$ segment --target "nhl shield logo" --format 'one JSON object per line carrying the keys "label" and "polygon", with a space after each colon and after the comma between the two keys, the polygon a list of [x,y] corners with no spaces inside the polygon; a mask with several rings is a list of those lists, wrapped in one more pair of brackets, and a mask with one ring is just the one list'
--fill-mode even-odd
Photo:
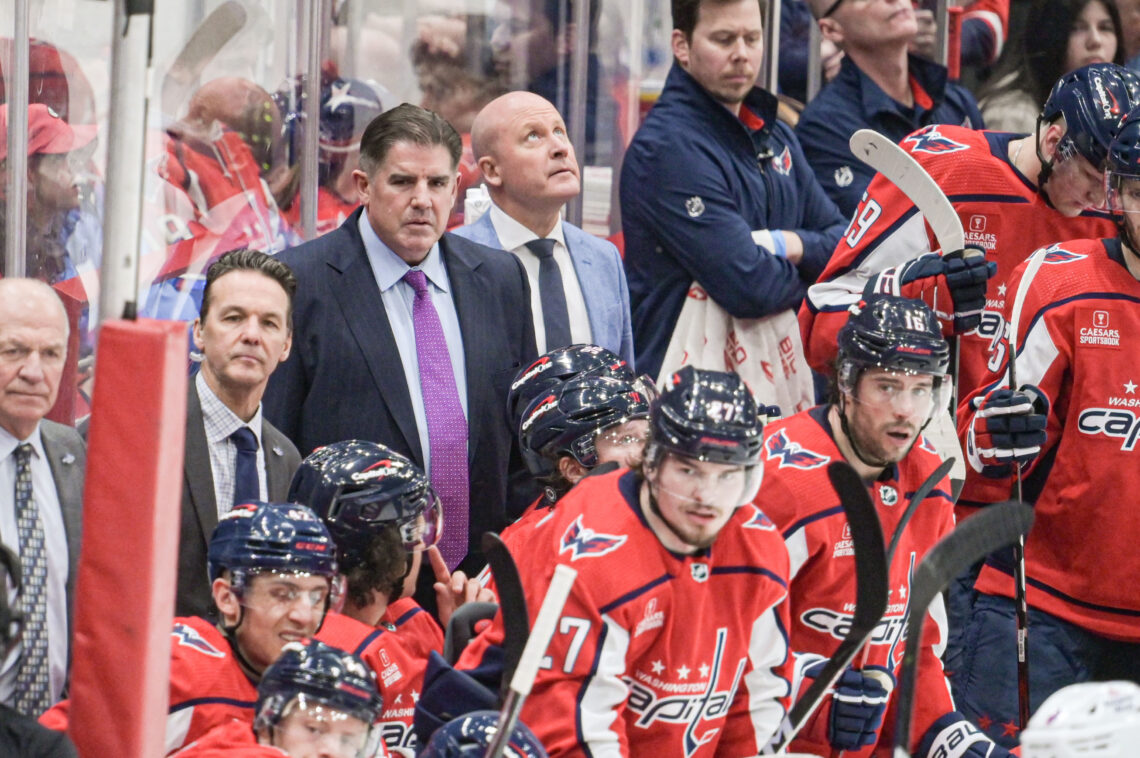
{"label": "nhl shield logo", "polygon": [[703,583],[708,579],[709,573],[709,568],[707,563],[693,563],[691,566],[691,573],[692,577],[696,582]]}
{"label": "nhl shield logo", "polygon": [[842,187],[846,187],[852,184],[853,180],[853,171],[849,165],[844,165],[835,170],[834,175],[834,179],[837,186]]}
{"label": "nhl shield logo", "polygon": [[898,501],[898,495],[897,490],[893,487],[885,484],[880,486],[880,497],[884,505],[891,506],[895,505]]}
{"label": "nhl shield logo", "polygon": [[696,218],[703,214],[705,210],[705,206],[701,197],[699,196],[692,196],[685,201],[686,210],[689,216],[693,218]]}

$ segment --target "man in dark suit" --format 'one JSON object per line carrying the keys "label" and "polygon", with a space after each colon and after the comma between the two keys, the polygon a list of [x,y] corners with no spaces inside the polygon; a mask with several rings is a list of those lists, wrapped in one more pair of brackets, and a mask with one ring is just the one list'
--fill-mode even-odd
{"label": "man in dark suit", "polygon": [[68,673],[72,602],[81,542],[81,509],[86,447],[76,430],[43,419],[56,402],[67,348],[69,325],[62,303],[51,288],[35,279],[0,279],[0,540],[19,554],[24,574],[19,601],[25,616],[24,633],[17,654],[9,656],[0,670],[0,701],[27,715],[36,716],[61,697]]}
{"label": "man in dark suit", "polygon": [[471,225],[456,229],[456,234],[472,241],[510,251],[522,261],[529,277],[538,354],[573,344],[596,344],[611,350],[632,366],[634,359],[628,288],[620,256],[614,244],[587,233],[561,218],[561,208],[581,192],[579,166],[561,115],[549,101],[531,92],[517,91],[496,98],[479,112],[472,127],[472,146],[492,202],[491,209]]}
{"label": "man in dark suit", "polygon": [[206,561],[208,541],[219,519],[237,503],[253,500],[285,502],[292,476],[301,459],[294,444],[262,417],[261,399],[271,372],[288,357],[292,338],[292,298],[297,281],[287,264],[256,250],[234,250],[223,255],[208,270],[200,315],[194,325],[194,343],[202,358],[201,367],[188,392],[176,616],[211,616],[215,613]]}
{"label": "man in dark suit", "polygon": [[507,392],[517,370],[536,356],[526,273],[516,257],[443,233],[456,193],[461,141],[449,124],[433,112],[406,103],[374,119],[361,138],[360,169],[353,173],[362,207],[335,231],[280,255],[296,271],[299,284],[295,298],[296,328],[292,357],[271,378],[265,399],[266,415],[306,453],[319,445],[354,438],[378,442],[406,456],[427,472],[443,503],[446,523],[440,547],[449,568],[454,570],[470,547],[476,552],[463,568],[468,571],[480,565],[479,534],[505,526],[508,470],[518,457],[505,412]]}

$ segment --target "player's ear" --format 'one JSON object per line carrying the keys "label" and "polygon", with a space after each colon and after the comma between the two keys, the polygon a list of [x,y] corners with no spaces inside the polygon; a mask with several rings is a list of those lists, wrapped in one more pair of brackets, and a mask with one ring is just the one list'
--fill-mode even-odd
{"label": "player's ear", "polygon": [[830,17],[817,20],[822,37],[836,45],[837,47],[841,47],[844,38],[842,25],[833,18]]}
{"label": "player's ear", "polygon": [[672,53],[681,66],[687,70],[689,63],[689,40],[681,30],[673,28],[671,40]]}
{"label": "player's ear", "polygon": [[227,579],[219,578],[214,580],[211,590],[216,605],[226,627],[237,622],[241,615],[240,600]]}
{"label": "player's ear", "polygon": [[561,456],[558,461],[558,469],[561,476],[572,485],[576,484],[589,473],[589,470],[571,456]]}

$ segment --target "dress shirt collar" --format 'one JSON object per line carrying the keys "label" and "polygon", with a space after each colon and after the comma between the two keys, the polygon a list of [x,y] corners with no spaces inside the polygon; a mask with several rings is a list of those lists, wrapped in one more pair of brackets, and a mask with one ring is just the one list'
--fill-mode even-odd
{"label": "dress shirt collar", "polygon": [[41,429],[40,423],[36,427],[30,436],[26,439],[18,439],[4,428],[0,427],[0,462],[8,459],[19,445],[25,442],[31,443],[38,458],[46,460],[46,454],[42,444]]}
{"label": "dress shirt collar", "polygon": [[[412,268],[382,241],[371,226],[367,212],[362,212],[359,217],[358,226],[368,259],[381,292],[385,292],[401,280],[408,270]],[[442,291],[449,292],[448,282],[437,240],[425,258],[416,268],[422,270],[429,281]]]}
{"label": "dress shirt collar", "polygon": [[[526,243],[541,238],[531,230],[509,215],[492,201],[489,211],[492,224],[502,246],[504,250],[513,251],[523,247]],[[567,248],[563,232],[561,214],[559,214],[558,221],[546,238],[552,239]]]}
{"label": "dress shirt collar", "polygon": [[262,407],[260,403],[254,415],[248,423],[244,421],[225,405],[210,388],[200,369],[194,381],[202,409],[204,426],[207,441],[212,444],[225,440],[236,430],[247,425],[257,438],[259,449],[262,445]]}

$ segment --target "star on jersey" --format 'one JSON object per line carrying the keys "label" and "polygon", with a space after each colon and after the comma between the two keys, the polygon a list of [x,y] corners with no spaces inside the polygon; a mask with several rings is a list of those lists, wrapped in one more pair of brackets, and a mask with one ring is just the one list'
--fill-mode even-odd
{"label": "star on jersey", "polygon": [[1135,394],[1135,392],[1137,385],[1129,380],[1128,382],[1123,385],[1127,394]]}
{"label": "star on jersey", "polygon": [[899,586],[898,591],[900,600],[905,600],[907,593],[907,588],[905,584]]}
{"label": "star on jersey", "polygon": [[413,689],[411,693],[412,698],[414,703],[418,703],[420,698],[420,694],[417,690]]}
{"label": "star on jersey", "polygon": [[680,679],[688,679],[689,674],[691,669],[683,665],[677,669],[678,677]]}
{"label": "star on jersey", "polygon": [[665,668],[661,660],[656,660],[652,662],[651,667],[654,674],[659,674],[663,672]]}
{"label": "star on jersey", "polygon": [[710,667],[706,664],[702,663],[699,667],[699,672],[702,679],[708,678],[710,670]]}
{"label": "star on jersey", "polygon": [[998,294],[1001,296],[1005,296],[1007,291],[1007,285],[1004,283],[1000,283],[998,289]]}

